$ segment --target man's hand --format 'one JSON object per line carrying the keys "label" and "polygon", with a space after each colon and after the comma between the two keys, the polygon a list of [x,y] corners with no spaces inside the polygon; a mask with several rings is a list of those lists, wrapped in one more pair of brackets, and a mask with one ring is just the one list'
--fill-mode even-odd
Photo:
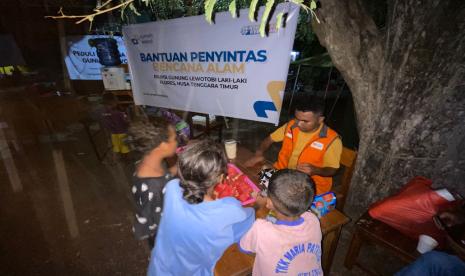
{"label": "man's hand", "polygon": [[245,167],[250,168],[248,167],[252,167],[259,163],[264,161],[265,159],[263,155],[256,155],[254,156],[245,162]]}
{"label": "man's hand", "polygon": [[306,163],[302,163],[297,165],[296,169],[311,176],[316,175],[322,176],[325,177],[329,177],[334,176],[337,172],[338,169],[329,167],[320,168],[310,164]]}
{"label": "man's hand", "polygon": [[299,171],[311,176],[312,174],[313,176],[316,167],[315,167],[312,165],[305,163],[301,163],[303,164],[298,164],[296,168]]}

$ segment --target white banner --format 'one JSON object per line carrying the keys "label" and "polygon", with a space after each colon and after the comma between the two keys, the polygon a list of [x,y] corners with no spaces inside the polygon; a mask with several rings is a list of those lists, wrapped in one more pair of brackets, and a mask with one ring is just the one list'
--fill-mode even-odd
{"label": "white banner", "polygon": [[[259,22],[250,22],[247,16],[249,10],[240,10],[240,18],[232,18],[229,12],[215,14],[215,24],[209,24],[203,15],[127,26],[123,27],[123,31],[132,79],[134,97],[136,104],[163,107],[273,123],[278,124],[282,100],[299,12],[299,7],[289,2],[277,6],[270,21],[269,35],[263,39],[259,34]],[[276,15],[285,12],[285,27],[276,30]],[[263,12],[263,7],[258,14],[259,21]]]}
{"label": "white banner", "polygon": [[[100,70],[102,66],[99,62],[95,47],[91,47],[88,42],[89,39],[108,37],[109,36],[95,35],[85,35],[83,36],[66,36],[66,44],[68,51],[65,61],[70,79],[75,80],[100,80],[102,79]],[[122,37],[120,36],[112,36],[117,42],[121,60],[123,64],[127,63],[125,48]]]}

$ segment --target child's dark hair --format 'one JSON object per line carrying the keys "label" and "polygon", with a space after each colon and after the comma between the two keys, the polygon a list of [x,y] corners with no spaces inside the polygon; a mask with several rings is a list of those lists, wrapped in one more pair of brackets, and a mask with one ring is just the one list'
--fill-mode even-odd
{"label": "child's dark hair", "polygon": [[277,211],[284,215],[292,217],[295,216],[299,216],[310,208],[315,192],[314,183],[310,176],[304,173],[295,170],[287,169],[277,171],[271,178],[268,188],[268,195]]}
{"label": "child's dark hair", "polygon": [[105,92],[102,97],[102,101],[103,105],[107,105],[105,106],[111,105],[117,102],[117,98],[116,97],[112,92]]}
{"label": "child's dark hair", "polygon": [[180,180],[181,180],[180,185],[183,189],[183,196],[185,200],[191,204],[196,204],[201,203],[209,188],[217,184],[222,174],[226,177],[227,171],[227,159],[224,151],[223,146],[210,140],[204,140],[188,146],[185,151],[180,154],[178,162],[178,172]]}
{"label": "child's dark hair", "polygon": [[144,154],[149,152],[160,145],[163,142],[167,142],[169,138],[169,126],[171,125],[168,121],[163,118],[157,118],[155,119],[132,122],[128,130],[128,134],[127,143],[132,150],[140,152]]}

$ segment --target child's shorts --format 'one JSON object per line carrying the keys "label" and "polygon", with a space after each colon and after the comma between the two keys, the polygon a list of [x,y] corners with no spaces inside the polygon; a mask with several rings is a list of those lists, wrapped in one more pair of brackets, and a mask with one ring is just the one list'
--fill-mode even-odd
{"label": "child's shorts", "polygon": [[113,152],[118,153],[123,153],[121,154],[129,153],[130,151],[124,140],[127,138],[127,134],[111,134],[111,137]]}

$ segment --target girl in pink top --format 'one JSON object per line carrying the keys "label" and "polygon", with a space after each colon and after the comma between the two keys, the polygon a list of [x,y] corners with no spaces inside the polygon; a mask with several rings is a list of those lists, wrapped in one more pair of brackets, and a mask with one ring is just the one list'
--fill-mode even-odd
{"label": "girl in pink top", "polygon": [[257,219],[250,230],[243,236],[239,243],[240,250],[247,254],[255,253],[256,257],[253,269],[253,275],[278,275],[283,274],[303,276],[314,276],[323,275],[321,264],[321,241],[322,237],[319,220],[315,215],[308,211],[314,196],[314,183],[308,175],[294,170],[285,169],[277,172],[271,177],[268,189],[268,196],[266,200],[266,207],[276,213],[276,218],[274,222],[262,219]]}

